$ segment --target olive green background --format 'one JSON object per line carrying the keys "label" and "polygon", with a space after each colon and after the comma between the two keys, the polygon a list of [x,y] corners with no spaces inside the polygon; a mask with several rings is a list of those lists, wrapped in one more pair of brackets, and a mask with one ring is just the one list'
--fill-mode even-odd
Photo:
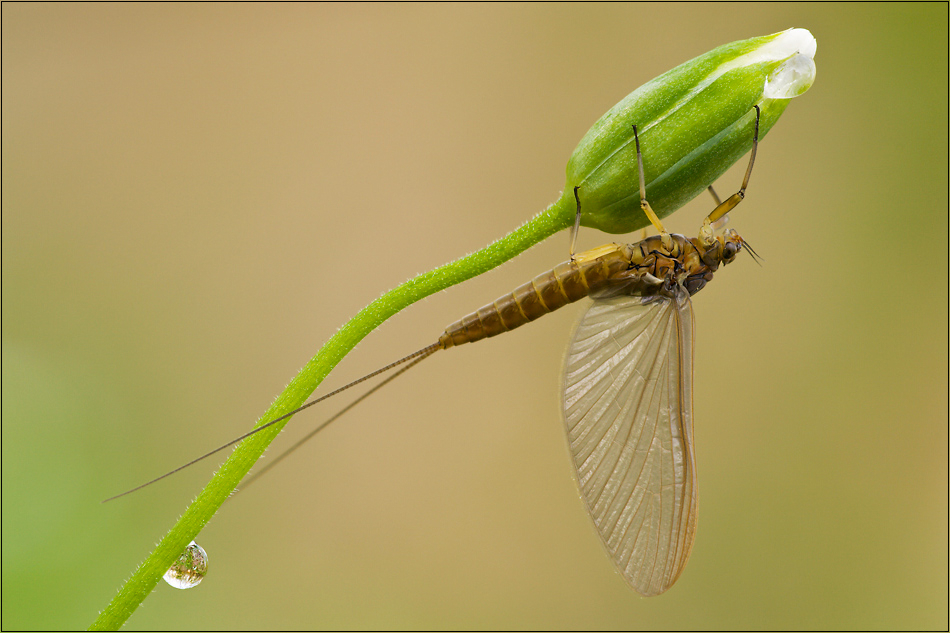
{"label": "olive green background", "polygon": [[[126,624],[130,629],[353,628],[713,629],[946,628],[948,623],[947,5],[772,5],[477,6],[19,5],[2,7],[2,396],[2,628],[85,628],[204,484],[219,459],[107,506],[98,501],[184,462],[246,429],[327,337],[370,300],[415,274],[480,248],[557,199],[571,151],[593,121],[639,84],[719,44],[800,26],[818,38],[817,83],[791,105],[761,147],[746,201],[732,215],[732,225],[766,258],[762,268],[743,257],[696,297],[695,439],[699,470],[700,518],[693,556],[678,583],[661,598],[643,599],[630,591],[605,556],[576,492],[560,420],[558,386],[564,349],[583,306],[574,306],[504,337],[437,355],[364,404],[263,480],[228,502],[197,540],[210,554],[209,578],[189,592],[160,585]],[[332,388],[433,341],[447,324],[566,258],[568,237],[560,234],[496,271],[412,306],[367,338],[324,383]],[[694,233],[711,203],[704,196],[666,220],[672,231]],[[270,458],[335,409],[331,405],[298,417],[271,449]],[[637,239],[586,232],[581,246]],[[744,164],[719,181],[721,195],[737,189]]]}

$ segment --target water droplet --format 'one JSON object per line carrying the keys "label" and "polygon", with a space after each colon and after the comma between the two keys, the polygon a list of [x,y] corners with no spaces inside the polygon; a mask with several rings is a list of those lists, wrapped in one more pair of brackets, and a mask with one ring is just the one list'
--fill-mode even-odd
{"label": "water droplet", "polygon": [[790,99],[804,94],[814,82],[816,73],[816,66],[810,55],[798,54],[791,57],[771,73],[766,82],[764,89],[764,95],[769,98],[776,99]]}
{"label": "water droplet", "polygon": [[203,579],[207,572],[208,562],[208,557],[204,549],[193,540],[177,560],[164,575],[164,580],[173,587],[180,589],[188,589],[198,585]]}

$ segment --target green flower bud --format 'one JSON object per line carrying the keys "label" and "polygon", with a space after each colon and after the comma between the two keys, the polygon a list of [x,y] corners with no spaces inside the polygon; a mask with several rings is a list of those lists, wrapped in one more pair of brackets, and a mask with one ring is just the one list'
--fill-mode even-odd
{"label": "green flower bud", "polygon": [[816,39],[806,29],[792,29],[776,34],[726,44],[673,69],[633,91],[596,122],[579,143],[567,166],[567,183],[563,195],[573,197],[573,187],[579,186],[583,225],[611,233],[628,233],[650,224],[641,209],[633,126],[637,126],[644,163],[647,198],[659,217],[665,217],[702,192],[751,148],[755,118],[754,105],[761,106],[760,140],[765,137],[791,99],[804,93],[813,83],[816,71],[813,59],[816,49]]}

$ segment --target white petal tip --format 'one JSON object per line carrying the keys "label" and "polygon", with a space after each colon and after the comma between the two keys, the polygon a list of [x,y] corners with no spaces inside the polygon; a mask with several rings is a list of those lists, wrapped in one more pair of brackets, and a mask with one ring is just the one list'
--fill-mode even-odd
{"label": "white petal tip", "polygon": [[799,28],[792,28],[780,33],[772,43],[787,51],[785,56],[789,56],[797,53],[812,59],[814,58],[817,48],[817,42],[815,38],[807,29]]}

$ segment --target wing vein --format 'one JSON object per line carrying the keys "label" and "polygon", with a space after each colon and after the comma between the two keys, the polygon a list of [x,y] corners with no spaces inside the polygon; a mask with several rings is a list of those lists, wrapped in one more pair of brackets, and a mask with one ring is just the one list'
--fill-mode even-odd
{"label": "wing vein", "polygon": [[569,445],[583,499],[607,552],[627,582],[643,595],[655,595],[668,589],[680,574],[691,550],[695,521],[695,474],[691,439],[692,315],[688,297],[683,291],[676,297],[613,296],[595,300],[577,329],[565,363],[563,405]]}

